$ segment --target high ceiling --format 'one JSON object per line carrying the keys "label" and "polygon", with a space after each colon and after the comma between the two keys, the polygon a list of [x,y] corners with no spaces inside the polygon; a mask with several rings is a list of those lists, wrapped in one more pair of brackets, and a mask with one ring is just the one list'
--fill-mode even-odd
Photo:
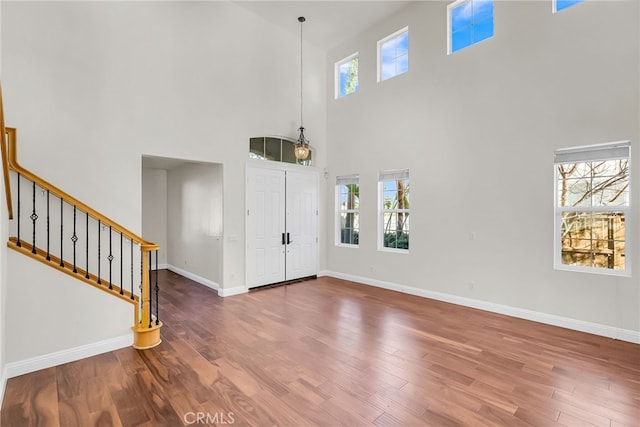
{"label": "high ceiling", "polygon": [[299,1],[294,0],[284,1],[256,0],[231,0],[235,3],[251,11],[271,23],[299,35],[300,28],[297,18],[302,15],[307,19],[303,29],[304,40],[324,49],[329,49],[359,33],[388,16],[408,5],[411,1],[399,0],[381,0],[377,1],[363,0],[322,1],[324,0],[309,1],[305,0]]}

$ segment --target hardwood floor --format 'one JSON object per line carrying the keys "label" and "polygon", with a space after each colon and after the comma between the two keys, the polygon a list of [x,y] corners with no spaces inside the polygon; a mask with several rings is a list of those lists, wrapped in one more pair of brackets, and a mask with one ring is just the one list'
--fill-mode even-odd
{"label": "hardwood floor", "polygon": [[640,346],[330,278],[272,288],[223,299],[213,291],[170,272],[161,271],[161,317],[164,322],[162,345],[144,352],[128,348],[10,379],[1,412],[2,426],[176,426],[185,425],[322,426],[623,426],[638,427],[640,418]]}

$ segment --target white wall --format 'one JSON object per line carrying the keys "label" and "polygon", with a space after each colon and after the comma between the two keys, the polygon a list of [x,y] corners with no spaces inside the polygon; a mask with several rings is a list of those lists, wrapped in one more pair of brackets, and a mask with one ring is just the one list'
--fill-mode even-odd
{"label": "white wall", "polygon": [[[113,339],[132,334],[134,306],[78,280],[69,280],[66,275],[14,251],[8,251],[8,283],[6,295],[6,323],[8,327],[6,338],[6,363],[13,363],[57,352]],[[23,271],[29,271],[30,275],[23,275]]]}
{"label": "white wall", "polygon": [[[223,288],[244,287],[244,166],[248,157],[248,143],[250,136],[279,135],[295,137],[299,116],[299,38],[293,33],[278,28],[229,2],[2,2],[2,72],[7,124],[18,129],[20,163],[136,233],[142,230],[142,182],[141,159],[144,155],[224,164],[223,275],[219,282]],[[320,169],[326,166],[325,53],[311,45],[305,45],[305,123],[317,152],[315,158]],[[48,273],[31,268],[32,260],[29,265],[10,265],[9,286],[20,286],[27,276],[36,283],[49,283]],[[37,350],[45,354],[59,347],[55,338],[69,332],[61,330],[52,333],[48,348],[15,349],[11,361]],[[26,316],[37,316],[36,306],[15,305]],[[74,304],[60,300],[57,311],[74,313]],[[85,323],[77,322],[79,336],[92,340],[84,334]],[[16,297],[6,294],[7,305],[13,306]],[[6,323],[14,331],[15,319]],[[292,27],[300,25],[292,18]],[[13,343],[17,337],[5,337]]]}
{"label": "white wall", "polygon": [[[0,406],[1,408],[6,382],[5,373],[6,355],[6,331],[7,317],[6,288],[8,281],[8,269],[7,256],[8,248],[4,244],[0,246]],[[8,210],[4,197],[5,188],[3,178],[0,182],[0,196],[4,199],[0,203],[0,242],[7,242],[9,237],[8,214]]]}
{"label": "white wall", "polygon": [[[639,91],[638,3],[634,1],[601,2],[589,1],[554,15],[549,2],[499,2],[495,3],[495,37],[449,56],[446,52],[446,2],[417,2],[371,29],[327,53],[327,77],[332,83],[334,62],[359,51],[360,92],[335,101],[330,87],[327,92],[329,195],[337,175],[360,173],[361,232],[359,249],[328,246],[327,264],[330,271],[405,286],[415,291],[437,292],[631,331],[640,332],[638,229],[639,198],[634,197],[628,231],[632,279],[553,270],[553,153],[556,148],[632,139],[633,194],[640,192],[638,144]],[[377,171],[409,167],[411,176],[411,237],[409,254],[385,253],[376,249]],[[407,25],[410,33],[409,73],[381,83],[376,82],[376,41]],[[332,242],[334,230],[331,221],[325,237]],[[327,212],[335,212],[332,197],[328,197]]]}
{"label": "white wall", "polygon": [[[6,307],[7,307],[5,294],[6,294],[5,288],[7,283],[8,270],[7,257],[7,245],[0,245],[0,408],[4,394],[4,390],[6,378],[4,374],[6,345],[5,340],[6,335],[5,331],[7,314]],[[6,207],[6,203],[3,203],[0,212],[0,241],[8,241],[9,236],[7,224],[8,212]],[[4,185],[0,183],[0,190],[4,192]]]}
{"label": "white wall", "polygon": [[189,163],[182,166],[169,170],[167,191],[168,209],[167,219],[168,249],[168,264],[219,285],[222,278],[223,197],[223,166],[218,164],[201,164]]}
{"label": "white wall", "polygon": [[[1,407],[4,394],[4,389],[6,384],[5,371],[5,360],[6,344],[5,340],[6,334],[5,330],[6,326],[7,311],[6,296],[5,298],[8,272],[7,255],[8,250],[6,245],[0,245],[0,407]],[[8,231],[8,211],[5,203],[2,203],[2,207],[0,210],[0,242],[8,241],[9,236]],[[5,192],[4,184],[0,182],[0,191]]]}
{"label": "white wall", "polygon": [[161,265],[167,263],[168,240],[167,235],[167,170],[160,169],[142,168],[142,234],[146,240],[159,244],[160,248],[158,251],[158,261]]}
{"label": "white wall", "polygon": [[[277,28],[242,8],[227,2],[17,2],[3,5],[3,74],[8,122],[19,129],[21,163],[134,231],[141,231],[141,155],[148,155],[224,164],[225,202],[223,287],[244,287],[244,165],[248,156],[248,137],[259,135],[287,135],[295,138],[299,117],[299,39],[293,33]],[[305,124],[316,149],[318,168],[325,167],[325,54],[310,44],[305,44]],[[56,163],[66,167],[51,168]],[[294,17],[292,26],[299,26]]]}
{"label": "white wall", "polygon": [[[0,253],[0,407],[4,396],[5,379],[4,375],[5,359],[5,329],[6,305],[4,295],[4,291],[7,275],[6,261],[7,249],[3,244]],[[0,2],[0,80],[1,82],[2,59],[2,7],[3,2]],[[5,226],[6,222],[3,219],[0,223],[0,241],[5,242],[8,238],[8,227]],[[2,216],[0,219],[8,218],[6,208],[0,210]],[[4,192],[4,185],[0,183],[0,187]]]}

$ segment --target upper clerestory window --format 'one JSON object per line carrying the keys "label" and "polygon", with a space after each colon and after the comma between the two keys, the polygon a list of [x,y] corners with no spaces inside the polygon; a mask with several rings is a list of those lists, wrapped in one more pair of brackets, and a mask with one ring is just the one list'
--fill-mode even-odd
{"label": "upper clerestory window", "polygon": [[359,89],[358,66],[358,54],[357,52],[340,61],[335,64],[335,98],[337,99],[353,93],[357,93]]}
{"label": "upper clerestory window", "polygon": [[448,6],[448,53],[451,54],[457,51],[492,37],[494,34],[494,0],[458,0]]}
{"label": "upper clerestory window", "polygon": [[377,44],[378,52],[378,82],[388,79],[407,72],[409,67],[408,47],[409,39],[408,26],[380,40]]}
{"label": "upper clerestory window", "polygon": [[553,12],[555,13],[568,8],[584,1],[585,0],[553,0]]}

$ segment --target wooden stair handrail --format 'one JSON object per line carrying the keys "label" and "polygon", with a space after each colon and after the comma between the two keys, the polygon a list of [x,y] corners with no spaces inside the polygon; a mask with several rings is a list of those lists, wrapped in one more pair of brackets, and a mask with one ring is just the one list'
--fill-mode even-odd
{"label": "wooden stair handrail", "polygon": [[[134,335],[133,347],[142,350],[154,347],[161,343],[160,329],[163,325],[161,321],[153,318],[151,302],[149,269],[150,265],[146,255],[159,249],[159,245],[145,240],[141,237],[102,214],[45,180],[34,174],[20,165],[17,160],[17,129],[5,127],[2,105],[2,95],[0,89],[0,133],[3,139],[1,145],[2,163],[9,215],[9,219],[13,219],[12,199],[10,189],[10,183],[9,170],[13,171],[34,183],[34,198],[35,196],[35,184],[74,207],[79,209],[91,217],[138,244],[142,253],[142,272],[141,294],[136,296],[121,288],[110,283],[109,289],[97,285],[95,276],[87,272],[83,275],[69,268],[70,264],[61,259],[53,263],[46,259],[45,252],[38,248],[31,247],[24,241],[22,245],[14,244],[19,242],[17,238],[10,238],[8,243],[9,247],[90,284],[132,304],[134,308],[134,324],[132,328]],[[158,291],[156,282],[156,296]],[[56,257],[51,256],[52,260]]]}
{"label": "wooden stair handrail", "polygon": [[9,168],[30,180],[59,198],[87,213],[96,220],[100,220],[104,225],[112,227],[115,231],[120,232],[129,239],[139,244],[143,252],[155,251],[159,249],[159,245],[145,240],[141,237],[102,214],[45,180],[39,177],[21,166],[17,160],[17,130],[14,128],[5,128],[9,137],[8,142],[8,164]]}
{"label": "wooden stair handrail", "polygon": [[11,191],[9,173],[9,163],[7,149],[6,133],[2,97],[2,91],[0,85],[0,135],[2,135],[1,147],[0,151],[1,151],[3,175],[6,198],[9,219],[13,220],[13,209]]}
{"label": "wooden stair handrail", "polygon": [[[71,276],[131,304],[138,306],[140,297],[132,293],[120,285],[111,283],[112,289],[107,285],[108,281],[105,279],[105,285],[98,284],[98,278],[96,275],[89,273],[89,278],[86,277],[86,271],[81,268],[77,268],[77,272],[73,272],[73,265],[65,261],[54,255],[49,254],[45,251],[36,247],[36,253],[32,252],[33,246],[29,243],[25,241],[21,241],[21,246],[16,245],[17,241],[17,237],[10,237],[7,246],[14,250],[34,259],[42,263]],[[47,260],[48,255],[51,259]],[[119,293],[122,289],[122,294]]]}

